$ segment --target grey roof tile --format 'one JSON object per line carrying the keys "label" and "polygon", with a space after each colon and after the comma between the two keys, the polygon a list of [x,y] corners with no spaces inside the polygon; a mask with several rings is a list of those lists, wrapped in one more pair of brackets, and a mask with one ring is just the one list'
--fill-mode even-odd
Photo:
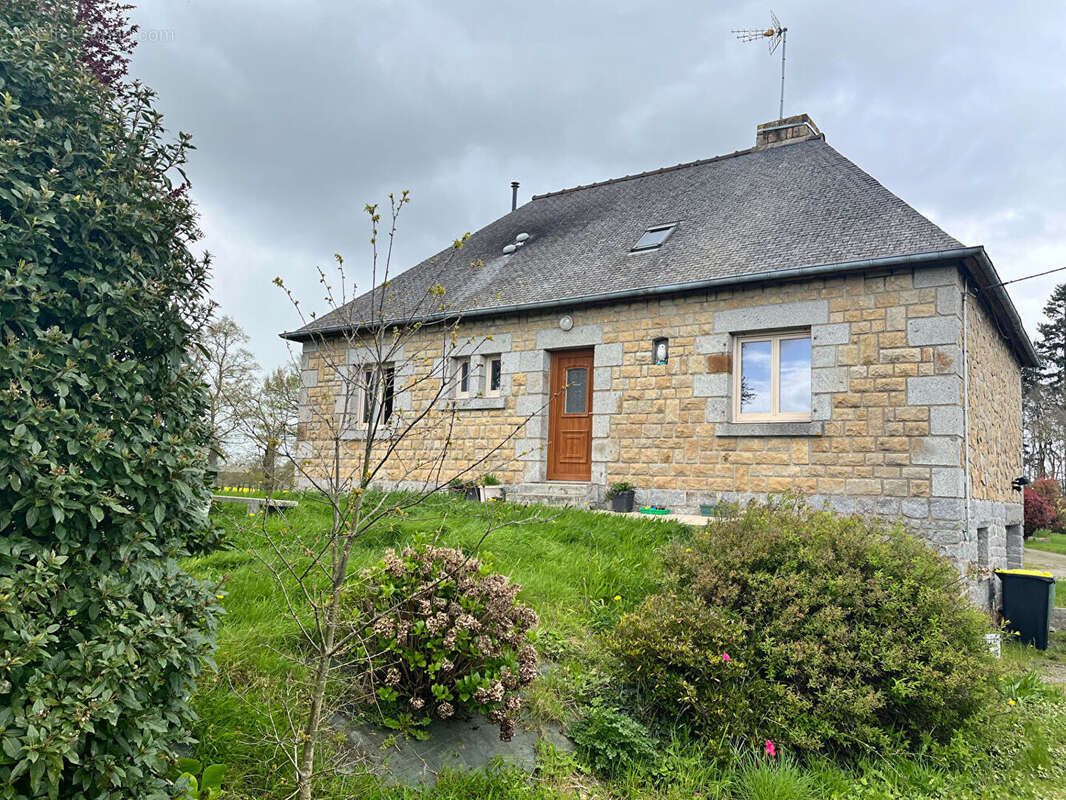
{"label": "grey roof tile", "polygon": [[[427,287],[440,283],[448,308],[463,311],[557,301],[605,293],[756,274],[810,266],[955,249],[963,246],[819,138],[793,144],[747,151],[533,197],[531,201],[474,233],[461,250],[446,250],[395,277],[386,291],[389,318],[421,317],[439,309],[439,298],[426,296]],[[372,320],[370,301],[374,294],[369,292],[343,308],[315,320],[296,334]],[[629,252],[648,226],[675,222],[679,226],[659,250]],[[501,252],[522,231],[531,236],[525,245],[509,257]]]}

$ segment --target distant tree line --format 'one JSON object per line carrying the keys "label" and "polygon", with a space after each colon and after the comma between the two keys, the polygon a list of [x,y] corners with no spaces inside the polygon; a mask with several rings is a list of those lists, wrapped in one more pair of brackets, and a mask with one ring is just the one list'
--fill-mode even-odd
{"label": "distant tree line", "polygon": [[278,454],[290,451],[295,441],[300,375],[293,363],[265,373],[247,347],[250,338],[229,315],[211,319],[201,330],[199,341],[192,353],[209,396],[208,426],[213,434],[209,462],[217,471],[216,485],[251,485],[268,490],[291,487],[293,478],[292,464]]}
{"label": "distant tree line", "polygon": [[1066,476],[1066,284],[1059,284],[1043,309],[1047,320],[1038,326],[1038,336],[1035,345],[1042,362],[1041,367],[1024,370],[1023,377],[1024,456],[1026,473],[1032,478],[1053,478],[1061,486]]}

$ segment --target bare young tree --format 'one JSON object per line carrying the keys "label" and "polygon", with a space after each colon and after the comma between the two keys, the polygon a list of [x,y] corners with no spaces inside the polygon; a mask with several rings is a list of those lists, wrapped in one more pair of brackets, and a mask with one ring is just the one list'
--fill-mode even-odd
{"label": "bare young tree", "polygon": [[290,363],[273,371],[264,377],[261,384],[249,402],[245,418],[245,432],[248,439],[255,445],[257,466],[263,472],[263,489],[269,492],[279,488],[279,469],[291,473],[291,463],[279,454],[294,451],[297,432],[300,386],[300,373],[295,364]]}
{"label": "bare young tree", "polygon": [[253,355],[246,346],[250,338],[231,317],[223,316],[211,320],[201,329],[198,346],[194,348],[193,355],[209,394],[209,424],[214,443],[209,454],[209,463],[214,468],[239,434],[247,428],[247,419],[251,411],[251,402],[256,392],[259,367]]}
{"label": "bare young tree", "polygon": [[[511,413],[500,437],[471,445],[456,425],[457,387],[472,392],[475,381],[489,379],[470,366],[455,370],[455,358],[491,350],[491,336],[467,334],[460,309],[451,308],[439,281],[414,286],[409,278],[394,281],[391,271],[398,216],[409,199],[406,191],[398,197],[391,196],[382,245],[382,218],[376,205],[366,206],[371,226],[370,291],[349,303],[343,259],[337,255],[337,289],[321,269],[320,280],[330,312],[323,320],[303,316],[301,367],[313,385],[302,389],[297,447],[284,437],[276,438],[277,456],[291,461],[303,487],[329,508],[330,524],[326,531],[293,531],[287,539],[273,533],[264,520],[257,525],[271,555],[263,560],[281,588],[288,611],[297,624],[307,653],[308,681],[300,693],[302,707],[287,718],[290,756],[296,777],[296,797],[310,799],[316,776],[316,749],[330,716],[327,690],[342,654],[349,654],[377,619],[343,619],[343,599],[361,580],[349,570],[354,545],[370,531],[409,514],[453,481],[470,481],[487,472],[503,470],[524,454],[515,452],[526,422],[542,409],[523,417]],[[472,557],[486,536],[503,525],[523,524],[538,518],[510,519],[486,506],[481,539],[467,555]],[[481,263],[463,263],[463,237],[435,265],[438,270],[469,269],[474,276]],[[275,283],[284,289],[298,311],[299,302],[279,277]]]}

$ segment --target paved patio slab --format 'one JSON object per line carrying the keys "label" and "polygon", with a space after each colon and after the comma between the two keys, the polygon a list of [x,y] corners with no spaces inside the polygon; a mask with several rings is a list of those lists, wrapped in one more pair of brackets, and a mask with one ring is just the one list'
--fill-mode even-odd
{"label": "paved patio slab", "polygon": [[428,728],[430,739],[423,741],[407,738],[395,732],[338,715],[333,718],[333,726],[343,733],[350,747],[343,768],[349,771],[370,770],[382,776],[387,783],[412,786],[435,785],[440,772],[447,769],[474,771],[502,763],[531,773],[536,767],[537,743],[542,739],[563,751],[573,751],[574,745],[557,727],[546,726],[539,730],[527,730],[518,724],[511,742],[500,742],[498,727],[479,714],[464,720],[434,721]]}

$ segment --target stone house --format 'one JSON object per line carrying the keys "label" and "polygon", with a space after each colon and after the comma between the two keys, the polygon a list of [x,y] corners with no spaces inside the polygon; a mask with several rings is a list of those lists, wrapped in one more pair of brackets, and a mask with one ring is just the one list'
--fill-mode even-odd
{"label": "stone house", "polygon": [[[458,258],[449,250],[395,277],[386,289],[391,299],[424,295],[425,286],[439,287],[448,301],[435,310],[397,311],[394,318],[430,320],[461,312],[462,339],[388,375],[381,413],[412,413],[427,401],[416,391],[402,391],[406,380],[438,370],[455,380],[447,398],[455,412],[450,465],[469,463],[514,425],[521,430],[495,471],[513,499],[598,503],[611,483],[625,480],[637,486],[637,501],[693,512],[701,504],[795,491],[839,512],[900,517],[961,565],[1021,566],[1021,495],[1011,484],[1021,473],[1021,369],[1038,358],[984,248],[963,246],[829,146],[809,116],[801,115],[758,126],[755,146],[735,153],[537,196],[469,237]],[[365,417],[338,398],[337,361],[324,358],[378,293],[372,292],[284,337],[303,344],[304,392],[299,439],[307,461],[329,457],[322,445],[321,415],[351,418],[346,444],[357,449]],[[348,340],[342,362],[359,370],[360,353]]]}

